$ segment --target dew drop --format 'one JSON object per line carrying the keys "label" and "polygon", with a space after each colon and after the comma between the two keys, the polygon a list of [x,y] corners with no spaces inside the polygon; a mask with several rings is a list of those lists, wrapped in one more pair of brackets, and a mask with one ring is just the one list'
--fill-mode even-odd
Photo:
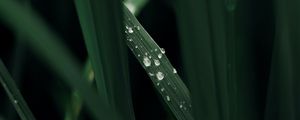
{"label": "dew drop", "polygon": [[149,72],[150,77],[151,76],[154,76],[154,74]]}
{"label": "dew drop", "polygon": [[136,26],[137,30],[140,30],[140,26]]}
{"label": "dew drop", "polygon": [[160,61],[156,59],[154,59],[154,62],[156,66],[159,66],[160,65]]}
{"label": "dew drop", "polygon": [[13,103],[18,104],[18,101],[16,100],[13,101],[15,102]]}
{"label": "dew drop", "polygon": [[177,71],[174,67],[173,69],[173,73],[176,74],[177,72]]}
{"label": "dew drop", "polygon": [[165,49],[163,48],[161,48],[161,51],[164,55],[165,53]]}
{"label": "dew drop", "polygon": [[162,72],[158,72],[157,71],[156,76],[159,81],[164,79],[164,74]]}
{"label": "dew drop", "polygon": [[138,46],[135,46],[135,48],[138,48]]}
{"label": "dew drop", "polygon": [[146,51],[145,53],[146,57],[148,54]]}
{"label": "dew drop", "polygon": [[160,59],[162,58],[162,54],[160,52],[158,55],[159,60]]}
{"label": "dew drop", "polygon": [[157,49],[153,50],[155,51],[159,50]]}
{"label": "dew drop", "polygon": [[155,84],[158,86],[161,84],[159,83]]}
{"label": "dew drop", "polygon": [[140,54],[138,54],[138,57],[140,57]]}
{"label": "dew drop", "polygon": [[166,96],[167,101],[170,101],[170,97],[168,96]]}
{"label": "dew drop", "polygon": [[166,90],[163,88],[161,88],[161,92],[164,92]]}
{"label": "dew drop", "polygon": [[132,28],[130,27],[128,27],[128,31],[129,33],[133,33],[134,32]]}
{"label": "dew drop", "polygon": [[183,108],[183,105],[178,106],[181,108]]}
{"label": "dew drop", "polygon": [[144,65],[147,67],[149,67],[151,65],[151,61],[148,57],[144,57],[143,60]]}
{"label": "dew drop", "polygon": [[149,58],[151,59],[152,57],[150,54]]}
{"label": "dew drop", "polygon": [[132,38],[128,39],[129,42],[130,40],[130,42],[134,40],[130,39]]}

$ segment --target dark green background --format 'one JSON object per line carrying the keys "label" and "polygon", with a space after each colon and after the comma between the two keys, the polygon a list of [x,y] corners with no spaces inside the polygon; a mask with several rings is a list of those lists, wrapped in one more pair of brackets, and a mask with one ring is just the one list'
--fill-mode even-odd
{"label": "dark green background", "polygon": [[[195,120],[300,120],[300,114],[300,67],[300,0],[174,0],[150,0],[137,17],[148,32],[160,46],[166,49],[168,57],[179,73],[191,91]],[[0,56],[17,82],[22,93],[37,119],[47,120],[62,119],[64,114],[63,101],[68,98],[70,91],[64,83],[50,71],[47,67],[32,51],[27,45],[18,40],[25,39],[22,35],[10,29],[0,20]],[[75,53],[83,65],[87,57],[87,53],[84,43],[75,7],[72,0],[30,0],[29,5],[32,9],[36,10],[58,35],[63,38],[65,43],[73,53]],[[172,116],[157,95],[149,78],[132,54],[129,53],[130,76],[136,120],[164,120]],[[1,88],[0,93],[0,115],[9,120],[18,119],[13,107]],[[231,2],[236,7],[232,10],[228,8]],[[88,116],[84,111],[81,116],[87,120]]]}

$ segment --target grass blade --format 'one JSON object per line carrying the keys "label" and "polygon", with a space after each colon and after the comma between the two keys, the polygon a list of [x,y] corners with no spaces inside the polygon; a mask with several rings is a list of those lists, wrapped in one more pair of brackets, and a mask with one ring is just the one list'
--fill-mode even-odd
{"label": "grass blade", "polygon": [[183,56],[184,70],[186,74],[191,90],[192,100],[198,102],[193,102],[193,112],[197,120],[207,119],[212,120],[216,120],[220,119],[219,107],[217,99],[216,80],[214,71],[213,58],[212,41],[212,33],[213,31],[210,27],[211,23],[210,22],[209,11],[210,5],[207,0],[186,0],[188,1],[179,0],[176,4],[176,11],[180,33],[182,50]]}
{"label": "grass blade", "polygon": [[121,1],[117,0],[101,0],[97,1],[93,0],[76,0],[75,2],[80,22],[85,39],[86,47],[87,47],[92,66],[95,72],[95,77],[98,89],[98,91],[105,91],[108,93],[101,93],[107,95],[109,103],[116,111],[120,111],[123,119],[131,120],[135,120],[133,109],[130,90],[127,55],[127,51],[125,42],[123,41],[122,12]]}
{"label": "grass blade", "polygon": [[108,103],[109,99],[108,98],[106,84],[104,78],[102,61],[101,60],[101,56],[98,44],[98,38],[97,34],[96,27],[93,15],[93,12],[90,0],[75,0],[76,7],[82,29],[83,34],[84,36],[85,42],[88,52],[91,63],[93,66],[93,70],[95,71],[95,75],[97,90],[99,94],[105,98],[105,102]]}
{"label": "grass blade", "polygon": [[191,113],[191,105],[190,94],[187,88],[178,75],[176,69],[174,69],[165,54],[164,49],[160,48],[146,31],[130,11],[124,6],[124,23],[126,27],[125,33],[127,34],[126,42],[128,46],[132,51],[135,56],[142,65],[148,74],[158,92],[178,120],[193,120]]}
{"label": "grass blade", "polygon": [[22,120],[35,120],[35,119],[31,111],[26,103],[26,102],[17,87],[17,86],[9,73],[7,69],[3,63],[1,59],[0,60],[0,81],[6,92],[8,96],[15,108],[19,115]]}
{"label": "grass blade", "polygon": [[110,119],[114,120],[118,117],[117,113],[113,113],[112,111],[104,101],[103,99],[96,94],[88,84],[88,81],[84,81],[81,77],[80,71],[80,67],[77,61],[72,55],[69,50],[65,49],[65,48],[61,42],[62,40],[52,32],[42,20],[38,16],[34,11],[26,9],[22,6],[14,1],[8,0],[0,0],[0,15],[2,20],[7,23],[10,27],[16,31],[23,31],[28,39],[24,39],[26,43],[33,48],[36,53],[47,62],[54,72],[60,75],[71,88],[78,91],[80,96],[82,96],[84,102],[87,106],[93,116],[97,119]]}

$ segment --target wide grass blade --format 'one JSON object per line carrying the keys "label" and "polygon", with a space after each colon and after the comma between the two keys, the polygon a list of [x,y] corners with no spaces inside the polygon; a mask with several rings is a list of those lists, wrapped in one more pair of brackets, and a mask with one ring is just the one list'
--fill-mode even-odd
{"label": "wide grass blade", "polygon": [[282,0],[275,0],[274,9],[276,18],[275,27],[275,38],[273,46],[272,60],[270,74],[268,90],[267,102],[265,112],[265,120],[296,120],[300,119],[300,105],[299,103],[300,99],[299,95],[300,75],[299,76],[300,66],[299,62],[300,60],[300,40],[300,13],[300,1],[290,0],[280,1]]}
{"label": "wide grass blade", "polygon": [[94,70],[97,87],[100,95],[106,95],[108,103],[110,104],[113,109],[120,112],[123,119],[131,120],[135,119],[134,115],[132,102],[131,98],[128,68],[127,51],[126,45],[123,39],[123,29],[122,4],[120,0],[76,0],[75,2],[80,22],[85,39],[86,47],[87,47],[92,66]]}
{"label": "wide grass blade", "polygon": [[[75,0],[76,7],[80,22],[85,41],[86,47],[88,51],[89,56],[91,63],[93,66],[93,71],[95,71],[96,85],[98,93],[99,94],[105,98],[105,102],[108,103],[109,99],[108,98],[106,84],[104,79],[103,68],[102,62],[101,59],[100,49],[98,43],[99,43],[97,34],[95,22],[94,21],[93,12],[90,0]],[[98,34],[100,34],[99,31]]]}
{"label": "wide grass blade", "polygon": [[18,31],[22,31],[26,35],[28,39],[24,39],[27,44],[32,47],[35,52],[49,64],[50,68],[55,72],[60,75],[71,88],[78,91],[80,96],[82,96],[84,102],[87,106],[94,118],[99,119],[110,119],[114,120],[118,117],[117,113],[113,113],[112,111],[104,101],[103,98],[99,97],[92,89],[88,83],[89,82],[82,79],[80,67],[74,56],[65,48],[61,42],[62,40],[51,31],[47,26],[34,11],[26,9],[22,6],[13,1],[9,0],[0,0],[0,13],[1,19],[9,25],[13,30]]}
{"label": "wide grass blade", "polygon": [[[227,66],[222,61],[227,59],[224,55],[225,43],[224,26],[221,20],[222,20],[223,13],[218,10],[211,11],[221,15],[219,16],[214,16],[213,14],[213,19],[210,18],[210,8],[213,8],[209,2],[217,2],[214,0],[210,1],[204,0],[178,0],[176,4],[175,11],[177,15],[178,22],[180,33],[182,51],[184,67],[184,71],[187,77],[191,91],[192,99],[193,103],[193,107],[195,119],[200,120],[208,119],[209,120],[219,120],[220,118],[219,103],[217,95],[217,87],[221,89],[224,94],[224,100],[222,104],[224,104],[224,109],[228,111],[228,97],[227,88],[226,84],[222,85],[216,85],[216,79],[220,77],[225,77],[219,79],[225,84],[227,75],[226,74]],[[219,42],[217,47],[220,47],[220,50],[213,51],[213,42]],[[218,32],[210,27],[214,23],[221,26],[213,26],[214,28],[218,28],[219,35],[213,33]],[[215,72],[215,67],[213,63],[220,62],[218,67],[222,68]],[[219,56],[213,56],[214,53],[223,54],[223,55]],[[218,41],[213,41],[214,37],[218,38]],[[223,5],[223,3],[221,2],[216,5]],[[214,61],[214,57],[217,57],[218,59]],[[224,115],[224,119],[228,119],[228,114],[226,118]],[[221,75],[218,77],[215,75]],[[213,23],[211,23],[212,19]]]}
{"label": "wide grass blade", "polygon": [[191,104],[190,95],[189,91],[178,75],[176,70],[171,64],[165,54],[165,50],[159,47],[134,16],[125,6],[124,9],[124,23],[126,28],[125,32],[127,35],[126,42],[129,48],[130,48],[137,59],[146,71],[152,81],[154,86],[165,102],[178,120],[193,120],[191,113]]}
{"label": "wide grass blade", "polygon": [[31,111],[25,101],[16,84],[9,73],[7,69],[3,63],[1,59],[0,60],[0,83],[1,83],[9,98],[13,105],[14,105],[15,109],[19,115],[22,120],[35,120],[35,119]]}

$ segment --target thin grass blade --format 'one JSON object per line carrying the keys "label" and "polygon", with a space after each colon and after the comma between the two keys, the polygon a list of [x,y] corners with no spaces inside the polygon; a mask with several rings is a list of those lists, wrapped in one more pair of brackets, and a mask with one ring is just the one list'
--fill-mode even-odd
{"label": "thin grass blade", "polygon": [[22,31],[26,35],[28,39],[24,39],[27,44],[33,49],[36,54],[42,58],[42,60],[46,61],[51,69],[62,77],[69,86],[73,89],[78,91],[80,96],[82,96],[84,102],[93,117],[97,119],[110,119],[114,120],[118,117],[117,113],[112,112],[112,111],[104,101],[104,99],[98,96],[92,89],[88,83],[89,82],[82,79],[80,67],[79,63],[75,60],[77,60],[64,46],[61,42],[62,40],[52,32],[49,28],[34,11],[26,9],[22,6],[14,1],[8,0],[0,0],[0,19],[2,20],[15,31]]}
{"label": "thin grass blade", "polygon": [[193,120],[191,112],[191,102],[190,95],[189,91],[177,73],[176,69],[172,66],[165,53],[164,49],[159,47],[134,16],[125,6],[124,8],[124,20],[126,37],[127,37],[125,41],[132,52],[143,67],[152,81],[154,86],[174,115],[179,120]]}
{"label": "thin grass blade", "polygon": [[76,0],[75,2],[82,30],[84,34],[86,46],[88,50],[89,56],[91,60],[91,63],[95,73],[95,77],[99,94],[106,94],[107,100],[108,102],[115,111],[120,111],[121,115],[123,119],[131,120],[135,119],[134,115],[132,102],[131,98],[128,68],[127,53],[126,45],[123,39],[122,10],[122,5],[120,0]]}
{"label": "thin grass blade", "polygon": [[18,88],[16,84],[12,78],[4,64],[0,58],[0,81],[10,100],[15,108],[15,109],[19,115],[22,120],[35,120],[35,119],[32,113],[23,97]]}

